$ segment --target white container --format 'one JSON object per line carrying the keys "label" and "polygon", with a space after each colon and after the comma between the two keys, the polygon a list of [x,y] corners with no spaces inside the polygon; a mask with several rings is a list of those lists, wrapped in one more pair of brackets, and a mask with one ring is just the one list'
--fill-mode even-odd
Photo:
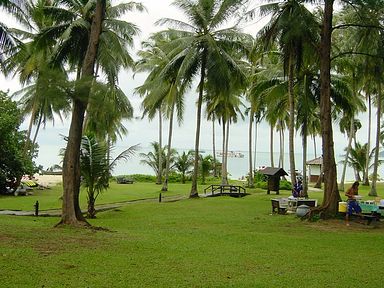
{"label": "white container", "polygon": [[380,206],[384,206],[384,199],[381,199],[380,202]]}

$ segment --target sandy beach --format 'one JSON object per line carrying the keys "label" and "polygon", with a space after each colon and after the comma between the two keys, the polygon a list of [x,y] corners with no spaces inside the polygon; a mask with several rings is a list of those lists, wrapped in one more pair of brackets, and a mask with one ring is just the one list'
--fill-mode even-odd
{"label": "sandy beach", "polygon": [[40,185],[45,186],[51,187],[57,185],[57,184],[62,182],[62,175],[43,175],[35,174],[34,176],[34,180],[38,182]]}

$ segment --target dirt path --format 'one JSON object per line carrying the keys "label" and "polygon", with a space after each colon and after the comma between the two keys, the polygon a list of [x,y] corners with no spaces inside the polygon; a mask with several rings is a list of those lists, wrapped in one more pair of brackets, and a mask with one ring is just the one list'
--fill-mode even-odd
{"label": "dirt path", "polygon": [[[104,204],[98,205],[97,204],[95,208],[97,212],[101,212],[115,209],[130,204],[141,202],[158,202],[160,198],[156,197],[157,198],[149,198],[130,200],[119,202],[108,204]],[[35,216],[35,211],[11,210],[0,210],[0,215],[28,216]],[[39,216],[44,217],[61,217],[61,209],[53,209],[49,210],[39,210]],[[169,202],[173,202],[181,200],[186,198],[186,196],[177,195],[175,196],[162,196],[162,202],[166,203]],[[82,210],[82,213],[86,214],[88,210]]]}

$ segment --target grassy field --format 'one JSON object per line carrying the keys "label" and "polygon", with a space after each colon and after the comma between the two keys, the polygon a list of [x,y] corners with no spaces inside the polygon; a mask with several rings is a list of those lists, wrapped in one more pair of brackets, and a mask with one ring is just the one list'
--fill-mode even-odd
{"label": "grassy field", "polygon": [[[384,231],[381,225],[375,228],[356,223],[347,228],[342,219],[313,222],[302,221],[293,215],[270,215],[270,199],[276,195],[266,195],[265,191],[255,190],[250,195],[243,198],[220,197],[199,199],[187,199],[175,202],[138,202],[110,211],[99,213],[98,218],[90,221],[93,225],[110,229],[107,232],[89,229],[52,228],[60,219],[52,217],[34,217],[0,216],[0,287],[308,287],[349,287],[351,282],[356,287],[381,287],[382,283],[380,260],[384,255]],[[102,195],[98,203],[118,202],[132,199],[157,198],[160,187],[149,183],[136,183],[132,185],[112,185],[111,190]],[[36,199],[44,206],[51,208],[59,207],[61,187],[40,191],[33,196],[19,197],[0,197],[0,209],[30,209]],[[189,185],[171,184],[169,195],[188,195]],[[321,199],[322,192],[311,192],[311,198]],[[289,191],[282,191],[283,196],[288,196]],[[367,195],[363,187],[361,194]]]}

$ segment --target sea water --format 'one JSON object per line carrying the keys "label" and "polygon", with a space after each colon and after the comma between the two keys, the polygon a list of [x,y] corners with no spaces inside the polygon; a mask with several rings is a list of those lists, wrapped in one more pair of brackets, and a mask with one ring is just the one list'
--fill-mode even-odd
{"label": "sea water", "polygon": [[[136,155],[131,157],[128,161],[119,163],[111,174],[116,175],[140,174],[155,175],[155,172],[147,165],[139,162],[143,159],[138,155],[141,153],[147,153],[152,150],[149,148],[142,148]],[[228,157],[228,171],[230,179],[241,179],[245,178],[249,170],[249,151],[236,151],[244,155],[244,158],[234,157]],[[252,156],[252,164],[256,169],[263,166],[271,167],[270,152],[256,152],[256,163],[254,160],[255,155]],[[303,155],[300,153],[296,153],[295,158],[296,170],[303,172]],[[342,162],[343,158],[340,154],[336,159],[338,180],[340,180],[343,167]],[[354,181],[354,170],[347,166],[345,181]],[[284,153],[283,169],[287,172],[289,172],[289,153]],[[201,153],[203,157],[214,154],[211,149],[201,149]],[[279,161],[280,153],[274,153],[274,167],[279,167]],[[316,158],[314,154],[307,154],[307,161]],[[182,149],[176,149],[179,154],[189,151]],[[217,160],[221,162],[221,157],[216,157]],[[308,174],[308,168],[307,170],[307,176]]]}

